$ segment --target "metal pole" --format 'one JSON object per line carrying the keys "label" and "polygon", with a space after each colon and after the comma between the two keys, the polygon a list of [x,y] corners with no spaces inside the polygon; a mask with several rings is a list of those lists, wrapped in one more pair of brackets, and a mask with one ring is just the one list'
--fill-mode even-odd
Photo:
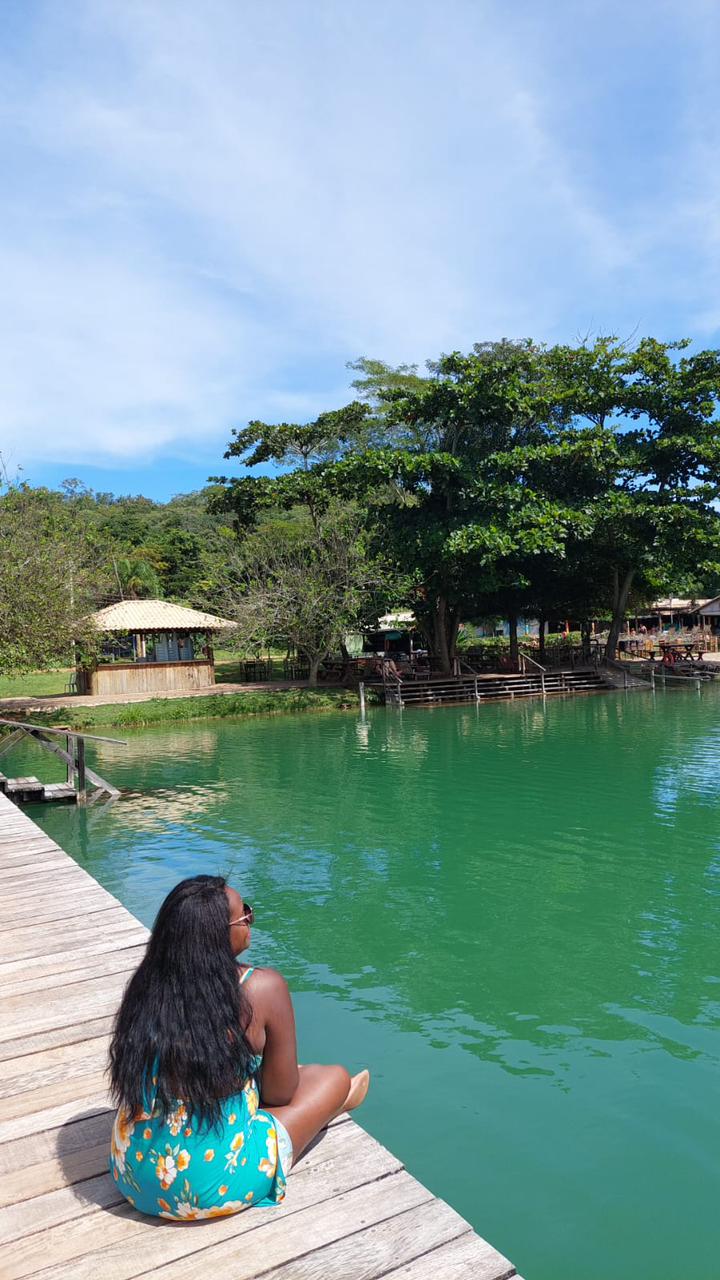
{"label": "metal pole", "polygon": [[541,690],[544,698],[546,693],[545,682],[545,673],[544,670],[541,674]]}

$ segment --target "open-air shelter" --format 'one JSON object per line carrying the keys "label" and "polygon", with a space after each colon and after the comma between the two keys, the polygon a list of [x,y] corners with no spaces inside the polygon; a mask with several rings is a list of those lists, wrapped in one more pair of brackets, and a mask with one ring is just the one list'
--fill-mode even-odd
{"label": "open-air shelter", "polygon": [[126,694],[150,692],[190,691],[214,685],[215,681],[213,638],[216,633],[231,630],[234,624],[230,621],[205,612],[162,600],[124,600],[91,614],[92,625],[103,635],[99,656],[89,664],[80,657],[77,666],[77,692],[88,694]]}

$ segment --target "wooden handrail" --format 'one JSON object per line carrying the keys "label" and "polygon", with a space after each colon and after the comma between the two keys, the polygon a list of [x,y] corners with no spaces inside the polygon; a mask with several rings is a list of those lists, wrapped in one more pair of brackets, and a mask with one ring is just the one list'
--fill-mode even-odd
{"label": "wooden handrail", "polygon": [[526,653],[521,651],[519,654],[519,665],[524,672],[528,663],[539,672],[544,673],[547,669]]}

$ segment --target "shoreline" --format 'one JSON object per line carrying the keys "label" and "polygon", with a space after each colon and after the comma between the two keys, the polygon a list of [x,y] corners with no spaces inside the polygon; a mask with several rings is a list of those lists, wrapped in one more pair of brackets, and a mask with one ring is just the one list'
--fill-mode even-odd
{"label": "shoreline", "polygon": [[102,725],[122,727],[142,727],[158,723],[280,714],[357,710],[360,706],[358,691],[335,687],[313,689],[304,684],[284,684],[276,688],[260,685],[223,687],[215,686],[203,694],[104,699],[85,697],[46,698],[36,697],[0,699],[0,716],[10,719],[29,719],[38,724],[63,725],[80,730]]}

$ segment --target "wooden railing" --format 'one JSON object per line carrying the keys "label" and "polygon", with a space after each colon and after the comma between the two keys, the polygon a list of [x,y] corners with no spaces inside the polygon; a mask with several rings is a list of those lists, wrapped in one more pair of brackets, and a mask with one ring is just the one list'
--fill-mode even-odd
{"label": "wooden railing", "polygon": [[519,655],[519,665],[521,672],[525,673],[529,670],[544,673],[546,668],[525,652],[521,651]]}

